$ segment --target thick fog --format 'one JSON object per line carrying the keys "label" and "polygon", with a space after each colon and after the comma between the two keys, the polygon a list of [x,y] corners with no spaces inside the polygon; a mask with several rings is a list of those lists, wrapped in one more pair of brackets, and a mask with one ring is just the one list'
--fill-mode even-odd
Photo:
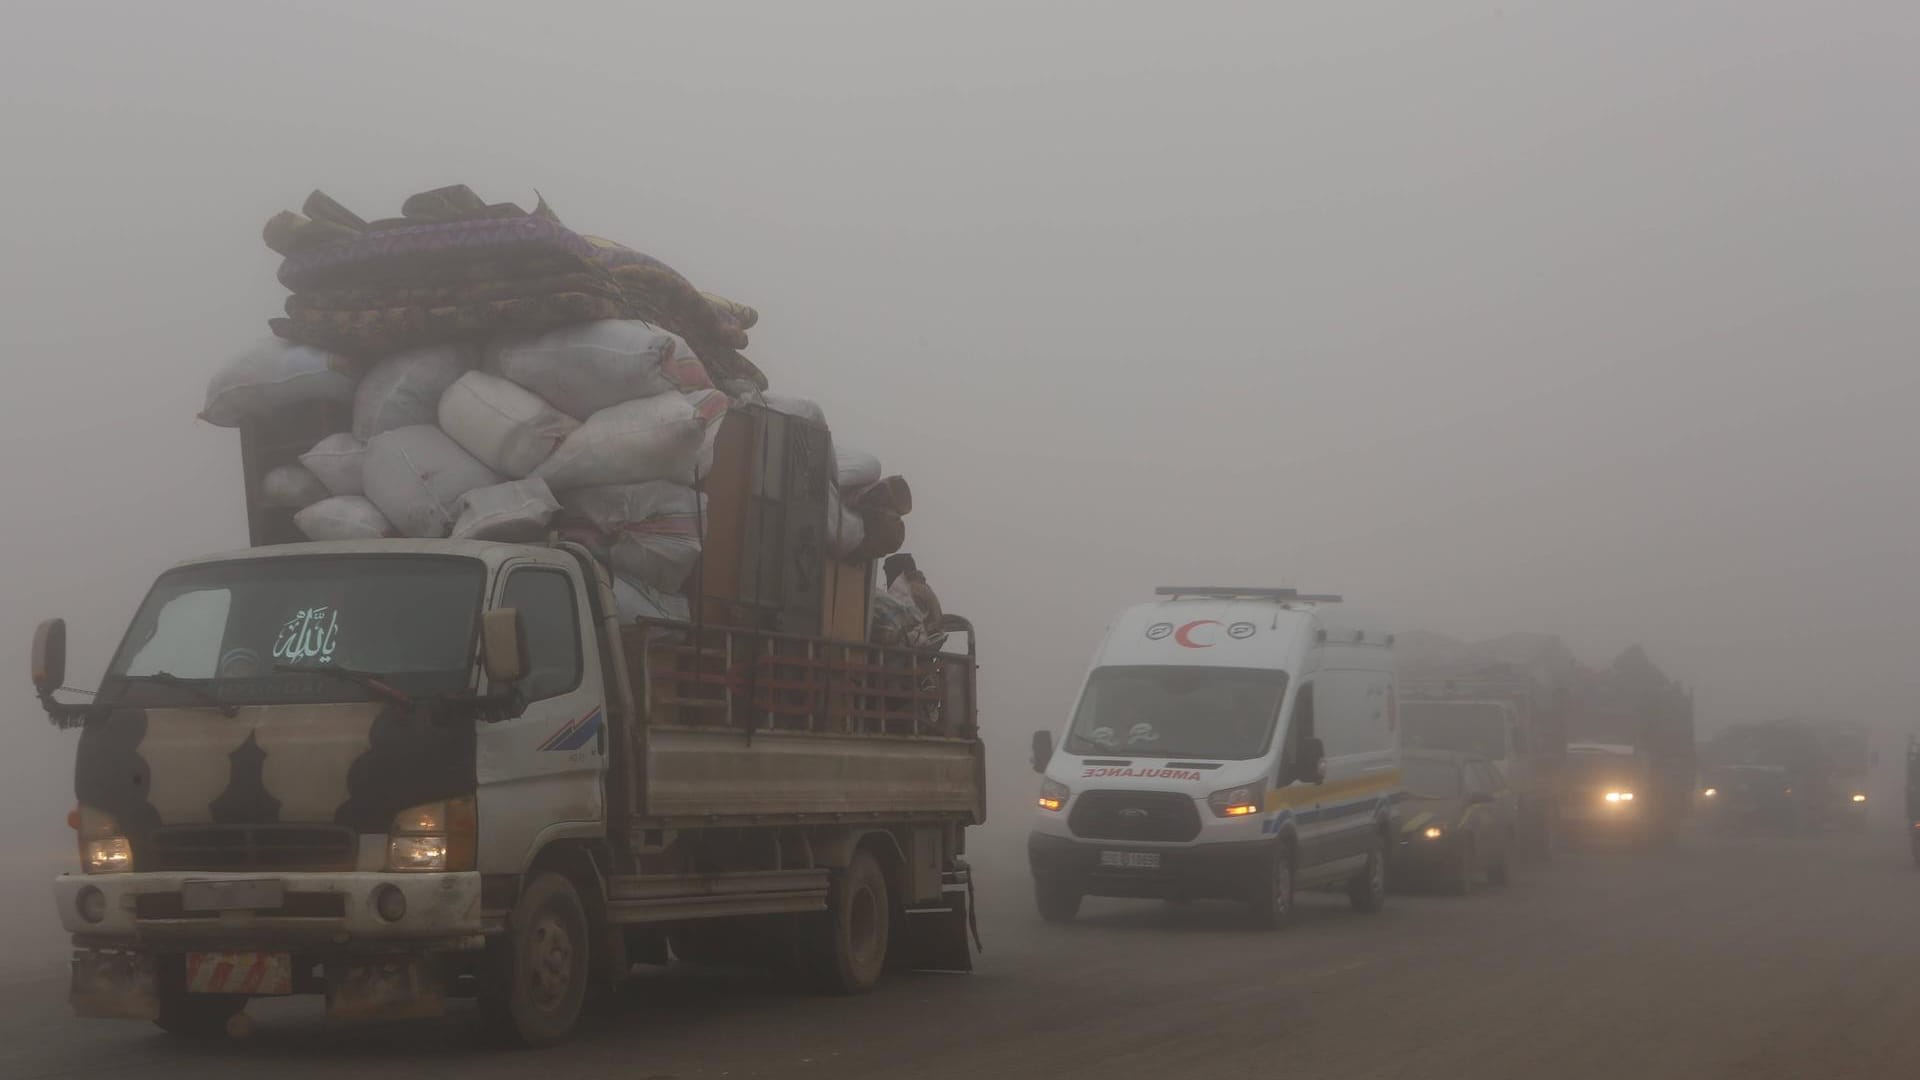
{"label": "thick fog", "polygon": [[33,622],[56,613],[73,623],[73,685],[91,686],[151,575],[177,558],[245,543],[236,436],[194,420],[212,365],[261,334],[284,298],[259,226],[318,186],[368,217],[391,215],[410,192],[454,182],[529,206],[539,191],[568,224],[637,246],[763,313],[750,353],[780,389],[822,401],[839,439],[876,451],[916,488],[909,543],[947,605],[980,625],[986,726],[995,761],[989,864],[1020,874],[1029,730],[1059,724],[1107,616],[1174,579],[1340,590],[1403,626],[1463,634],[1557,631],[1593,665],[1636,641],[1698,693],[1701,728],[1794,712],[1877,724],[1884,758],[1910,726],[1920,628],[1916,295],[1920,149],[1911,136],[1920,19],[1907,4],[1762,3],[1026,4],[857,3],[12,5],[0,47],[0,187],[9,216],[0,248],[0,446],[7,566],[0,580],[0,686],[12,706],[0,743],[0,906],[0,968],[48,970],[64,954],[46,880],[70,863],[71,735],[45,725],[24,677]]}

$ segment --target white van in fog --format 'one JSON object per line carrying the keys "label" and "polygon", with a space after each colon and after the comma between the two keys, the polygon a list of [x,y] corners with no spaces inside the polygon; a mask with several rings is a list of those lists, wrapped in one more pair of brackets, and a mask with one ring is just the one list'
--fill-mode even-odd
{"label": "white van in fog", "polygon": [[1377,911],[1384,899],[1391,805],[1401,790],[1394,738],[1396,689],[1390,637],[1344,624],[1325,607],[1339,598],[1304,596],[1289,588],[1160,588],[1158,601],[1127,609],[1111,625],[1097,652],[1070,723],[1057,748],[1049,731],[1034,735],[1034,767],[1043,777],[1028,851],[1040,913],[1051,922],[1072,919],[1085,896],[1237,900],[1247,905],[1259,926],[1285,922],[1299,890],[1345,891],[1356,911]]}

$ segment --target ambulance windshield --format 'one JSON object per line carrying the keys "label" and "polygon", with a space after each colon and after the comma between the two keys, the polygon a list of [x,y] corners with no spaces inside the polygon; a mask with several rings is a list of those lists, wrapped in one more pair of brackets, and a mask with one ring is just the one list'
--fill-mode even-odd
{"label": "ambulance windshield", "polygon": [[1089,678],[1064,747],[1073,754],[1120,754],[1143,757],[1245,760],[1265,753],[1287,682],[1286,673],[1274,670],[1167,666],[1110,666],[1096,669]]}

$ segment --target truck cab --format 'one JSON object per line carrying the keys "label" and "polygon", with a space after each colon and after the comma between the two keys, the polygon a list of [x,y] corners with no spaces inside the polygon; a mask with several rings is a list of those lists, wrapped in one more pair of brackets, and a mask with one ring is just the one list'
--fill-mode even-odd
{"label": "truck cab", "polygon": [[760,942],[758,960],[792,956],[815,983],[840,993],[870,989],[886,965],[968,967],[964,827],[984,818],[983,760],[974,720],[972,657],[684,623],[619,621],[607,571],[579,547],[430,539],[286,544],[188,562],[161,575],[136,613],[92,704],[63,704],[64,625],[53,620],[36,637],[34,682],[55,721],[80,728],[74,776],[80,869],[55,881],[58,914],[76,946],[71,1000],[78,1015],[150,1019],[179,1034],[211,1034],[235,1022],[251,997],[323,994],[333,1017],[393,1019],[437,1015],[450,994],[477,993],[496,1030],[525,1045],[551,1044],[570,1032],[590,985],[617,982],[633,962],[691,955],[713,937]]}
{"label": "truck cab", "polygon": [[1057,747],[1050,732],[1036,732],[1034,766],[1042,778],[1028,850],[1039,911],[1049,921],[1072,919],[1085,896],[1239,900],[1261,926],[1279,925],[1292,914],[1297,890],[1344,890],[1358,911],[1376,911],[1384,901],[1391,806],[1400,788],[1394,737],[1395,689],[1390,637],[1342,625],[1324,610],[1336,597],[1309,597],[1284,589],[1166,588],[1156,601],[1123,611],[1100,645],[1071,718]]}

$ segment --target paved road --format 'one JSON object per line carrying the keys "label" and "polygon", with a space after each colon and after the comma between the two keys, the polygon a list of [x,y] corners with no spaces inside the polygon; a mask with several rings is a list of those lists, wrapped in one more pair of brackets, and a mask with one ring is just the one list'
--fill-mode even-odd
{"label": "paved road", "polygon": [[1822,839],[1695,838],[1658,855],[1584,853],[1472,897],[1397,896],[1381,916],[1355,917],[1335,898],[1313,901],[1292,930],[1268,936],[1235,928],[1232,908],[1095,902],[1069,927],[1038,924],[1014,873],[989,884],[982,923],[989,950],[975,976],[904,976],[866,1000],[795,997],[756,974],[679,968],[642,979],[572,1045],[542,1053],[482,1053],[470,1010],[442,1023],[352,1029],[327,1025],[305,1001],[256,1010],[260,1028],[247,1043],[183,1048],[139,1025],[68,1019],[56,978],[0,984],[0,1077],[336,1077],[911,1078],[1324,1077],[1884,1078],[1920,1076],[1920,879],[1894,833]]}

